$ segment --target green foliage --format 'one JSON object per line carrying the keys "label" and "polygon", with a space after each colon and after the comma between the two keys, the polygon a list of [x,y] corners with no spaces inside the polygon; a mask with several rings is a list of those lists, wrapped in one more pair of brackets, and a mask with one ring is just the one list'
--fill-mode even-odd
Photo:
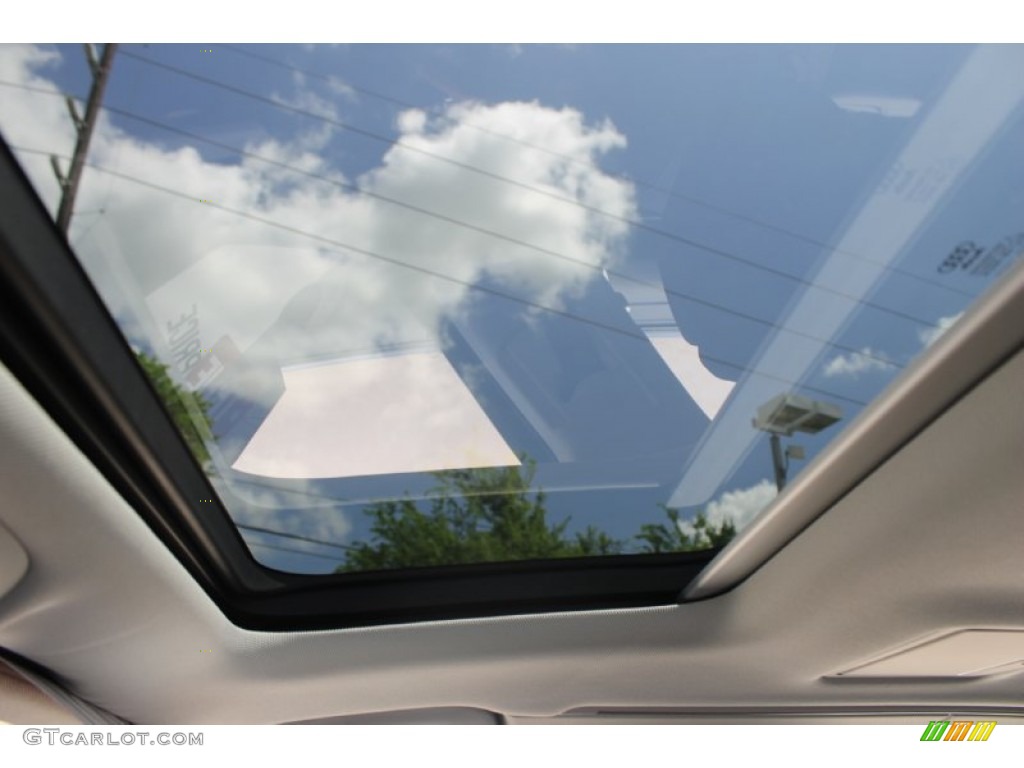
{"label": "green foliage", "polygon": [[568,520],[553,525],[547,522],[543,491],[529,493],[535,466],[531,462],[523,475],[517,467],[455,470],[435,473],[440,483],[430,496],[428,512],[421,511],[412,499],[379,502],[365,510],[372,518],[372,541],[357,543],[349,552],[343,570],[372,570],[392,568],[563,557],[595,553],[612,546],[611,539],[595,531],[570,541],[565,534]]}
{"label": "green foliage", "polygon": [[698,513],[692,524],[680,523],[678,511],[662,506],[668,518],[668,523],[644,524],[636,537],[641,543],[641,551],[652,553],[694,551],[720,547],[728,543],[736,535],[736,529],[731,520],[726,520],[717,527],[708,521],[704,512]]}
{"label": "green foliage", "polygon": [[573,556],[610,555],[623,553],[624,543],[612,538],[604,532],[590,524],[584,531],[577,533],[573,542],[574,548]]}
{"label": "green foliage", "polygon": [[[424,511],[410,498],[375,503],[364,510],[371,519],[371,540],[353,544],[339,572],[536,559],[620,554],[633,548],[591,525],[570,537],[566,532],[570,519],[555,523],[548,520],[543,490],[531,491],[536,463],[527,460],[523,472],[517,467],[454,470],[435,473],[439,484],[424,503],[428,508]],[[725,544],[736,532],[730,521],[716,528],[699,515],[691,535],[681,533],[677,511],[665,508],[670,523],[644,525],[636,538],[641,552],[691,551]]]}
{"label": "green foliage", "polygon": [[140,350],[136,355],[139,362],[192,453],[201,466],[206,470],[210,461],[210,455],[190,412],[190,406],[205,419],[205,428],[209,430],[211,422],[208,412],[210,405],[199,392],[190,392],[173,381],[168,372],[168,365]]}

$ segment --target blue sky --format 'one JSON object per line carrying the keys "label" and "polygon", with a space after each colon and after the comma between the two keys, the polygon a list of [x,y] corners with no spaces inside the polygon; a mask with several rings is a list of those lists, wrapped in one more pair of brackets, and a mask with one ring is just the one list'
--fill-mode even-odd
{"label": "blue sky", "polygon": [[[1002,272],[1023,246],[1021,88],[1011,80],[1022,61],[1021,47],[919,46],[243,46],[250,52],[323,77],[302,73],[213,45],[126,45],[116,60],[105,104],[371,192],[371,199],[108,112],[100,124],[92,158],[101,166],[184,193],[178,199],[99,172],[86,172],[71,241],[133,342],[168,353],[160,311],[191,291],[208,335],[214,314],[237,341],[252,331],[242,350],[261,384],[232,394],[276,403],[291,365],[420,347],[444,354],[511,449],[535,455],[553,514],[625,537],[657,518],[662,501],[746,520],[774,495],[767,441],[748,427],[754,406],[788,390],[842,405],[843,425],[800,440],[810,459]],[[235,517],[322,538],[348,540],[365,530],[355,506],[342,516],[281,504],[281,495],[250,483],[247,490],[223,491]],[[14,146],[69,154],[72,137],[59,99],[0,86],[0,129]],[[84,95],[88,79],[78,46],[2,47],[0,78]],[[723,380],[730,398],[712,422],[676,369],[655,351],[655,338],[698,345],[706,376]],[[424,474],[287,481],[301,492],[359,499],[426,488],[431,476]],[[363,250],[348,252],[202,206],[202,198]],[[230,466],[267,412],[217,424]],[[327,122],[281,109],[141,61],[140,56],[331,119]],[[20,155],[47,203],[57,196],[45,156]],[[362,252],[398,259],[463,281],[458,284],[392,267]],[[275,567],[304,570],[330,566],[265,549]],[[976,256],[971,268],[943,269],[943,260],[964,242]],[[341,124],[420,148],[418,153],[343,129]],[[391,205],[383,196],[447,217],[446,222]],[[450,223],[451,219],[502,234],[504,241]],[[530,309],[494,291],[555,311]]]}

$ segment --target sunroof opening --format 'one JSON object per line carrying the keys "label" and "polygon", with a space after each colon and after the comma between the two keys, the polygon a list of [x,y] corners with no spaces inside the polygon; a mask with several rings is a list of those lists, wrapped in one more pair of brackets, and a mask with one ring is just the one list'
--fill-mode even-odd
{"label": "sunroof opening", "polygon": [[[700,550],[721,546],[746,525],[917,356],[923,354],[1024,251],[1020,204],[1024,181],[1024,46],[522,46],[513,55],[505,46],[252,46],[124,45],[116,53],[74,208],[68,239],[256,560],[278,571],[318,574]],[[0,127],[44,200],[56,212],[63,194],[49,158],[66,168],[76,141],[63,96],[94,76],[75,46],[0,46]]]}

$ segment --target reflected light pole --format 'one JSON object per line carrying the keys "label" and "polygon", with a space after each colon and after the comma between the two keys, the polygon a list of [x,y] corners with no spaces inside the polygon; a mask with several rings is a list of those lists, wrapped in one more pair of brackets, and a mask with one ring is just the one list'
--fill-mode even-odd
{"label": "reflected light pole", "polygon": [[758,408],[757,414],[753,421],[753,427],[769,433],[776,487],[780,493],[786,483],[789,459],[801,460],[805,458],[804,448],[792,444],[782,451],[781,436],[789,437],[798,431],[814,435],[842,419],[842,410],[837,405],[792,394],[780,394]]}

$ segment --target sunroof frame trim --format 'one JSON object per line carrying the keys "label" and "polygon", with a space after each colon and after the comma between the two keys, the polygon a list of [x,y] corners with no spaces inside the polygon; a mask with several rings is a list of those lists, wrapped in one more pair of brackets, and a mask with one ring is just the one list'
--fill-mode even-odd
{"label": "sunroof frame trim", "polygon": [[[318,576],[282,573],[264,567],[254,559],[171,420],[114,321],[6,143],[0,140],[0,359],[163,542],[231,621],[247,629],[294,631],[526,613],[663,605],[675,603],[680,589],[699,573],[718,551],[500,563]],[[214,504],[189,502],[214,498]]]}

